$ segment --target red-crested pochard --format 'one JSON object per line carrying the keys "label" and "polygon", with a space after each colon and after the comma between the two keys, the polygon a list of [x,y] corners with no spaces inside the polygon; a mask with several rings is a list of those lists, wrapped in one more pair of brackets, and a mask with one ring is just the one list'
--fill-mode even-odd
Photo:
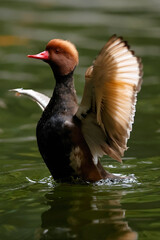
{"label": "red-crested pochard", "polygon": [[78,107],[76,92],[74,86],[73,74],[78,62],[78,53],[76,48],[71,42],[59,39],[53,39],[47,45],[45,51],[35,55],[27,55],[31,58],[40,59],[49,64],[53,72],[56,82],[52,97],[50,99],[44,95],[32,90],[15,89],[14,91],[28,95],[38,103],[43,111],[42,115],[37,125],[36,133],[39,150],[44,160],[54,179],[65,181],[70,179],[70,177],[79,177],[84,180],[93,182],[103,179],[113,179],[115,177],[104,169],[101,164],[99,158],[106,155],[120,162],[125,150],[127,149],[127,143],[134,120],[136,100],[137,94],[140,90],[142,81],[142,66],[141,59],[136,57],[133,51],[131,51],[127,43],[120,37],[113,35],[102,49],[94,61],[92,66],[87,69],[85,76],[85,85],[82,100]]}

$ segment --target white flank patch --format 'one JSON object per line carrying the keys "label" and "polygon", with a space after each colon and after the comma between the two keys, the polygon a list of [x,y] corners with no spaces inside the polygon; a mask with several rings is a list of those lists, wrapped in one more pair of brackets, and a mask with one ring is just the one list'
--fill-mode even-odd
{"label": "white flank patch", "polygon": [[78,147],[75,147],[74,149],[73,147],[70,155],[70,166],[74,169],[77,174],[80,174],[80,169],[83,158],[83,154],[82,150]]}

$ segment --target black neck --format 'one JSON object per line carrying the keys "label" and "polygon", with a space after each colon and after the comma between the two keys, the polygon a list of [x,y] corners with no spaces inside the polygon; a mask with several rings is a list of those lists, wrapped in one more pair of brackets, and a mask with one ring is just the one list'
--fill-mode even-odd
{"label": "black neck", "polygon": [[52,97],[55,97],[55,94],[58,92],[56,91],[60,92],[57,90],[63,91],[61,90],[65,91],[63,90],[67,91],[63,93],[65,94],[68,93],[75,92],[74,83],[73,72],[72,72],[67,75],[62,76],[58,75],[56,75],[54,74],[55,79],[56,81],[56,85],[54,90],[53,93]]}
{"label": "black neck", "polygon": [[52,115],[58,114],[62,114],[72,116],[74,115],[77,109],[77,103],[76,92],[74,86],[73,72],[72,72],[67,75],[63,76],[61,76],[55,75],[56,83],[56,85],[54,89],[53,94],[49,103],[45,111],[47,114],[48,116],[48,113]]}

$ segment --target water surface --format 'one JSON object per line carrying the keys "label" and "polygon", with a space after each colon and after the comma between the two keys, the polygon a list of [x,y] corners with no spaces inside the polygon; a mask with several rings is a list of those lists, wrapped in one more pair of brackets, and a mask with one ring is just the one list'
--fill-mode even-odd
{"label": "water surface", "polygon": [[[160,139],[160,69],[160,2],[156,0],[138,0],[132,1],[122,0],[104,1],[88,0],[84,1],[64,0],[55,1],[49,0],[9,0],[0,2],[0,126],[0,239],[6,240],[10,239],[15,240],[24,239],[28,240],[37,239],[41,240],[56,239],[93,239],[122,240],[143,239],[156,240],[160,239],[160,179],[159,175],[160,165],[160,149],[159,145]],[[129,180],[115,183],[105,182],[94,184],[84,184],[79,182],[72,184],[57,184],[50,177],[48,170],[44,164],[38,151],[35,136],[36,124],[41,114],[41,110],[27,98],[17,98],[12,94],[8,92],[9,89],[21,87],[34,89],[50,96],[54,85],[52,74],[48,66],[42,62],[26,58],[26,54],[33,54],[42,51],[49,40],[53,38],[69,39],[77,46],[80,57],[80,62],[75,73],[75,84],[79,99],[83,91],[85,70],[91,63],[109,37],[114,33],[121,35],[126,39],[138,55],[142,57],[144,68],[144,81],[138,100],[136,116],[132,134],[128,144],[129,148],[121,164],[105,157],[102,161],[105,168],[114,173],[129,176]]]}

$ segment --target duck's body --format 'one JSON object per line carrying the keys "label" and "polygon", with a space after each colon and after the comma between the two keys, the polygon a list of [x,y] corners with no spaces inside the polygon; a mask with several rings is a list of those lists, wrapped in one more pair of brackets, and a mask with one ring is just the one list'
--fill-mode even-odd
{"label": "duck's body", "polygon": [[73,77],[73,71],[71,73],[58,79],[57,79],[55,88],[52,96],[49,103],[45,109],[37,125],[37,139],[39,150],[42,156],[54,179],[58,179],[64,181],[68,180],[72,177],[78,177],[80,174],[83,179],[90,181],[97,181],[108,176],[107,172],[100,169],[100,162],[97,167],[93,162],[92,155],[88,146],[83,136],[81,128],[81,123],[79,119],[75,115],[77,111],[78,107],[74,86]]}
{"label": "duck's body", "polygon": [[76,112],[78,107],[77,104],[76,97],[73,85],[73,78],[71,73],[64,78],[60,79],[56,85],[52,96],[49,103],[43,113],[42,116],[37,125],[37,140],[40,152],[43,158],[51,173],[55,179],[64,179],[74,174],[73,170],[70,166],[69,158],[72,147],[71,136],[71,132],[74,125],[73,121],[73,117]]}
{"label": "duck's body", "polygon": [[[78,54],[74,45],[67,41],[56,39],[49,42],[44,52],[36,55],[29,55],[29,57],[41,59],[48,63],[52,68],[56,81],[56,85],[49,103],[47,98],[37,94],[35,98],[44,111],[37,125],[37,139],[39,150],[48,168],[55,179],[62,180],[66,180],[73,176],[78,176],[87,181],[97,181],[101,179],[112,178],[115,176],[105,171],[98,158],[106,154],[120,161],[124,151],[128,148],[126,146],[133,119],[135,110],[136,94],[140,89],[142,72],[141,71],[142,66],[140,62],[129,49],[125,42],[120,38],[113,36],[102,50],[92,66],[86,71],[86,80],[84,92],[80,107],[78,107],[73,78],[74,70],[78,62]],[[45,103],[40,99],[45,98]]]}

